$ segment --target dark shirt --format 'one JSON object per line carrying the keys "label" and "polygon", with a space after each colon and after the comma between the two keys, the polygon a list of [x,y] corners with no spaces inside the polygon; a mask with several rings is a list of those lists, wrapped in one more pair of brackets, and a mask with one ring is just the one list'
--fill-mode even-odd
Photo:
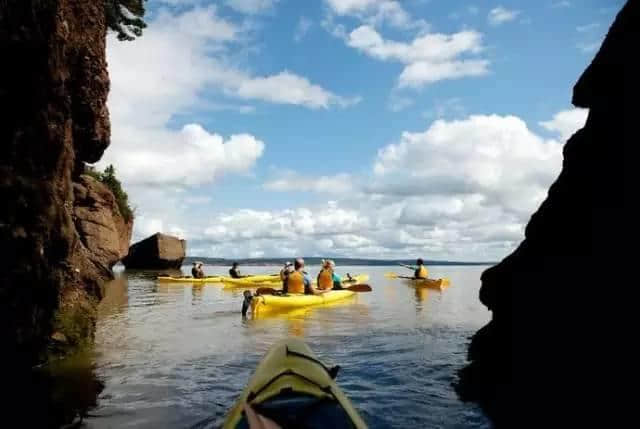
{"label": "dark shirt", "polygon": [[229,271],[230,277],[233,278],[241,278],[240,272],[239,269],[235,268],[231,268]]}

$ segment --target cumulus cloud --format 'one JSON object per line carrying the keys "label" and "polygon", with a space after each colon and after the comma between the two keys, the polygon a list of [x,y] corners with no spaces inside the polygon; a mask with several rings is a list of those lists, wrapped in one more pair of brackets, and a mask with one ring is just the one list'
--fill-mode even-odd
{"label": "cumulus cloud", "polygon": [[403,63],[405,67],[399,77],[397,86],[418,88],[427,84],[446,79],[453,79],[468,76],[479,76],[487,73],[488,60],[476,58],[483,50],[481,33],[471,30],[466,30],[452,34],[431,33],[420,36],[408,43],[386,40],[372,27],[367,25],[362,25],[354,30],[348,35],[347,42],[348,46],[355,48],[374,58],[383,61],[394,61]]}
{"label": "cumulus cloud", "polygon": [[237,11],[243,13],[252,15],[262,13],[271,10],[278,1],[279,0],[226,0],[225,4]]}
{"label": "cumulus cloud", "polygon": [[371,25],[376,25],[385,23],[398,28],[418,28],[424,30],[427,28],[427,22],[421,19],[415,20],[410,15],[402,6],[399,1],[391,0],[326,0],[326,2],[332,12],[339,16],[350,16],[355,17]]}
{"label": "cumulus cloud", "polygon": [[556,113],[552,119],[548,121],[544,121],[539,124],[550,131],[557,133],[562,142],[568,140],[574,132],[584,126],[588,113],[588,109],[575,108],[564,110]]}
{"label": "cumulus cloud", "polygon": [[265,183],[263,187],[269,191],[286,192],[296,191],[303,192],[310,192],[330,194],[344,194],[352,192],[354,188],[352,177],[348,174],[343,173],[330,176],[310,177],[306,177],[292,171],[288,171],[276,178]]}
{"label": "cumulus cloud", "polygon": [[520,13],[519,11],[507,9],[501,6],[499,6],[490,10],[488,16],[488,20],[491,25],[497,26],[510,21],[513,21]]}

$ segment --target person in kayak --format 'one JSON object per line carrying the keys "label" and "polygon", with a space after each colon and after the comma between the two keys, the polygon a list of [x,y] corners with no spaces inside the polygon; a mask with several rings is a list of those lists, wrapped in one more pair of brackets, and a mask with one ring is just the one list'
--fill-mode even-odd
{"label": "person in kayak", "polygon": [[229,273],[230,277],[236,279],[246,277],[248,276],[245,276],[241,275],[240,271],[238,268],[239,264],[237,262],[233,262],[232,267],[229,271]]}
{"label": "person in kayak", "polygon": [[329,290],[338,290],[342,289],[342,279],[334,270],[335,266],[335,262],[331,260],[323,260],[323,266],[319,273],[317,277],[317,288],[324,291]]}
{"label": "person in kayak", "polygon": [[426,267],[424,266],[424,262],[422,258],[418,258],[416,264],[417,265],[415,268],[414,274],[414,278],[419,279],[426,279],[428,275],[428,271]]}
{"label": "person in kayak", "polygon": [[203,264],[200,262],[194,262],[193,265],[191,272],[193,277],[196,278],[203,278],[205,277],[204,272],[202,268]]}
{"label": "person in kayak", "polygon": [[311,285],[311,280],[307,273],[304,270],[304,260],[301,258],[297,258],[294,263],[294,271],[288,274],[283,282],[283,294],[291,293],[317,294],[313,289]]}
{"label": "person in kayak", "polygon": [[280,272],[280,280],[284,282],[288,274],[292,272],[293,270],[293,264],[290,262],[286,262]]}

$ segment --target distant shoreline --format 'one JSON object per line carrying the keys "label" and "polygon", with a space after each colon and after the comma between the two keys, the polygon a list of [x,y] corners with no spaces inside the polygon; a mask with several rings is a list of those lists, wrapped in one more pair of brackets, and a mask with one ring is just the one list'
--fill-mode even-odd
{"label": "distant shoreline", "polygon": [[[236,259],[214,258],[187,256],[182,264],[190,264],[196,261],[200,261],[207,265],[214,266],[230,266],[233,262],[237,262],[241,265],[250,266],[260,266],[283,265],[285,262],[294,260],[291,258],[242,258]],[[336,258],[326,257],[333,259],[337,265],[348,266],[392,266],[400,264],[404,264],[411,265],[416,263],[415,259],[388,260],[350,258]],[[451,261],[425,260],[425,265],[430,266],[479,266],[494,265],[498,263],[494,261],[467,262],[469,261]],[[306,264],[311,265],[320,265],[323,258],[319,257],[304,257]]]}

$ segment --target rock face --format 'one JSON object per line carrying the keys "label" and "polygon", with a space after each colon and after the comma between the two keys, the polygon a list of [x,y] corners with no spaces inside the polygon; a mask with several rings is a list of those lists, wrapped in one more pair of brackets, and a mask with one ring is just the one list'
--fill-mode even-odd
{"label": "rock face", "polygon": [[525,232],[526,238],[517,249],[500,263],[483,273],[480,300],[493,312],[492,321],[473,336],[469,349],[470,364],[460,372],[459,392],[463,399],[478,401],[499,427],[532,427],[541,421],[543,426],[563,427],[560,416],[567,416],[567,404],[575,395],[576,386],[587,386],[597,377],[595,368],[585,370],[581,364],[585,356],[575,348],[581,344],[588,344],[590,356],[600,356],[611,351],[600,341],[616,333],[604,330],[602,310],[591,301],[596,292],[594,286],[615,287],[624,285],[620,280],[630,278],[630,264],[625,263],[625,242],[632,228],[626,207],[631,187],[627,165],[632,143],[637,143],[637,128],[632,126],[640,113],[638,83],[640,73],[636,56],[640,24],[640,1],[629,1],[618,15],[597,55],[574,87],[573,105],[590,109],[585,126],[571,137],[565,146],[562,172],[550,189],[547,198],[530,220]]}
{"label": "rock face", "polygon": [[123,264],[129,269],[161,269],[180,268],[185,257],[186,253],[186,241],[170,236],[159,233],[157,233],[131,246],[127,257],[122,260]]}
{"label": "rock face", "polygon": [[126,222],[121,214],[113,194],[107,187],[89,175],[82,175],[78,178],[78,182],[73,184],[74,194],[74,207],[73,216],[76,229],[83,244],[90,251],[90,259],[94,262],[110,269],[127,255],[132,231],[133,221]]}
{"label": "rock face", "polygon": [[3,358],[9,361],[12,369],[28,367],[42,360],[47,353],[53,335],[65,346],[76,345],[93,335],[96,303],[101,294],[101,281],[111,275],[105,268],[94,263],[88,250],[82,243],[73,220],[73,176],[85,162],[96,162],[109,144],[110,127],[106,102],[109,86],[105,57],[106,24],[103,3],[86,0],[5,0],[0,3],[0,57],[6,60],[6,66],[0,67],[0,199],[0,255],[3,265],[0,275],[0,336],[3,340]]}

